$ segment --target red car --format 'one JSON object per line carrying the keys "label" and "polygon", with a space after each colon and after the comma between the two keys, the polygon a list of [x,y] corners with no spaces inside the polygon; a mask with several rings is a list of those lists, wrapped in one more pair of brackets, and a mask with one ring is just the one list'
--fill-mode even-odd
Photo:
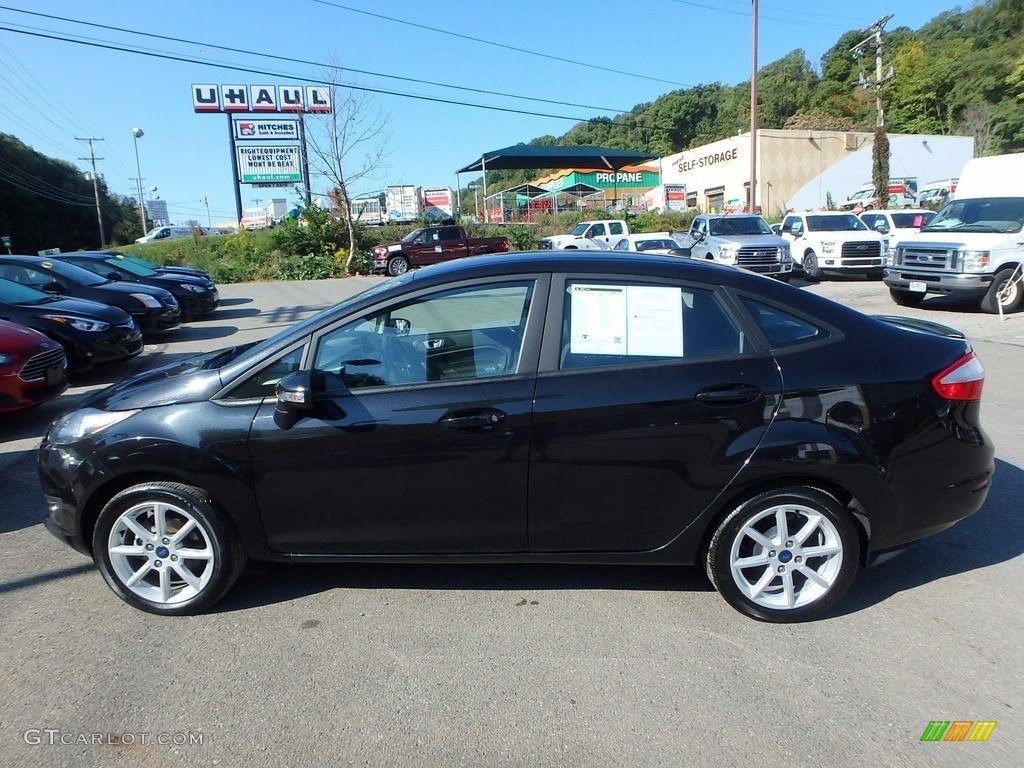
{"label": "red car", "polygon": [[19,410],[37,405],[60,395],[68,387],[68,365],[62,346],[37,331],[0,319],[0,412]]}

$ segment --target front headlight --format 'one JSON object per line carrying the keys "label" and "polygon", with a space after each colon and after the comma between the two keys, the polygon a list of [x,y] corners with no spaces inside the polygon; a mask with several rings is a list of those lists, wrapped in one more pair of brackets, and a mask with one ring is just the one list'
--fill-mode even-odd
{"label": "front headlight", "polygon": [[984,250],[960,250],[960,256],[963,266],[963,271],[968,272],[982,272],[986,271],[990,263],[990,251]]}
{"label": "front headlight", "polygon": [[205,290],[200,286],[189,283],[182,283],[184,284],[179,284],[181,288],[187,291],[194,293],[201,293]]}
{"label": "front headlight", "polygon": [[14,358],[10,355],[2,353],[0,353],[0,365],[7,365],[13,362]]}
{"label": "front headlight", "polygon": [[64,415],[57,419],[50,428],[48,435],[48,441],[52,444],[66,444],[76,442],[86,437],[91,437],[139,412],[138,409],[125,411],[104,411],[92,408],[84,408]]}
{"label": "front headlight", "polygon": [[111,328],[110,324],[103,321],[72,317],[60,315],[43,315],[45,319],[73,327],[77,330],[85,332],[104,332]]}
{"label": "front headlight", "polygon": [[130,295],[145,306],[151,308],[157,308],[161,307],[161,303],[154,297],[148,294],[138,293],[134,293]]}

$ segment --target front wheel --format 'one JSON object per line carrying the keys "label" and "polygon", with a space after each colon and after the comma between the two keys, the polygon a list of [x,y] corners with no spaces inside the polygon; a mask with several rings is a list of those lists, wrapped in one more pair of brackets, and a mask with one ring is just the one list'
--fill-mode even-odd
{"label": "front wheel", "polygon": [[926,294],[923,292],[915,292],[894,288],[890,288],[890,296],[895,303],[900,306],[913,307],[920,305],[924,299]]}
{"label": "front wheel", "polygon": [[816,255],[814,251],[810,251],[804,255],[803,264],[804,278],[811,282],[817,282],[822,278],[822,273],[818,265]]}
{"label": "front wheel", "polygon": [[1015,312],[1019,309],[1024,295],[1024,288],[1022,284],[1023,277],[1018,270],[1007,268],[997,272],[988,291],[982,300],[980,306],[984,312],[994,314],[1000,311],[1007,314]]}
{"label": "front wheel", "polygon": [[387,268],[387,273],[392,276],[397,276],[406,273],[409,268],[409,263],[407,258],[403,256],[395,256],[388,261]]}
{"label": "front wheel", "polygon": [[715,587],[729,604],[747,616],[769,622],[799,622],[817,617],[836,603],[852,583],[859,563],[860,540],[852,519],[834,497],[814,489],[794,486],[765,492],[743,503],[725,517],[713,534],[707,551],[706,570]]}
{"label": "front wheel", "polygon": [[101,511],[93,535],[94,560],[109,587],[130,606],[159,615],[188,615],[207,609],[228,590],[240,574],[245,562],[244,550],[229,520],[200,489],[178,483],[150,482],[130,487],[113,497]]}

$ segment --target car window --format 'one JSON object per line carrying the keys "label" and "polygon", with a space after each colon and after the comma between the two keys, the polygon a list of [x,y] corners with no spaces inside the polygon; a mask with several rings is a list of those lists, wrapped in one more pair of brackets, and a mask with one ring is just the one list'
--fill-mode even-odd
{"label": "car window", "polygon": [[589,233],[589,237],[602,236],[606,235],[606,230],[605,225],[602,223],[593,225]]}
{"label": "car window", "polygon": [[621,222],[611,222],[609,225],[609,234],[614,235],[621,235],[623,232],[623,227]]}
{"label": "car window", "polygon": [[629,240],[624,238],[618,241],[613,248],[613,250],[624,251],[629,251]]}
{"label": "car window", "polygon": [[233,389],[226,399],[238,400],[245,399],[271,397],[275,395],[277,383],[284,377],[299,370],[302,358],[304,347],[301,346],[286,353],[263,367],[257,372],[249,376],[238,386]]}
{"label": "car window", "polygon": [[329,331],[318,340],[312,369],[327,391],[339,389],[341,384],[348,389],[480,378],[516,373],[534,285],[531,281],[454,289],[384,309]]}
{"label": "car window", "polygon": [[567,286],[563,314],[560,363],[561,369],[613,365],[740,354],[746,351],[744,336],[713,291],[658,285],[570,281]]}
{"label": "car window", "polygon": [[808,341],[826,335],[822,329],[807,321],[775,307],[750,299],[744,299],[745,304],[759,326],[773,347],[784,346]]}

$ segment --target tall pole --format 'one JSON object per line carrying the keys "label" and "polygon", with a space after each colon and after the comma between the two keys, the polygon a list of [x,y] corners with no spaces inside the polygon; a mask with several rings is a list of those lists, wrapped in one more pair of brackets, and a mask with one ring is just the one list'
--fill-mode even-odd
{"label": "tall pole", "polygon": [[93,149],[93,142],[104,140],[101,138],[82,138],[76,137],[76,140],[84,141],[88,143],[90,148],[90,158],[78,158],[81,160],[89,159],[91,163],[95,203],[100,239],[101,250],[106,247],[102,220],[102,216],[98,188],[98,175],[96,169],[96,160],[101,158],[96,158]]}
{"label": "tall pole", "polygon": [[142,181],[138,147],[138,139],[145,135],[141,128],[135,127],[131,130],[134,138],[134,142],[137,170],[138,199],[141,229],[144,236],[147,230],[146,226],[145,209],[142,187]]}
{"label": "tall pole", "polygon": [[210,214],[210,210],[209,206],[211,201],[205,196],[200,202],[205,204],[206,206],[208,217],[208,227],[212,230],[212,220]]}
{"label": "tall pole", "polygon": [[758,107],[758,0],[752,0],[752,5],[751,70],[750,123],[750,163],[749,200],[749,213],[756,213],[757,153]]}

